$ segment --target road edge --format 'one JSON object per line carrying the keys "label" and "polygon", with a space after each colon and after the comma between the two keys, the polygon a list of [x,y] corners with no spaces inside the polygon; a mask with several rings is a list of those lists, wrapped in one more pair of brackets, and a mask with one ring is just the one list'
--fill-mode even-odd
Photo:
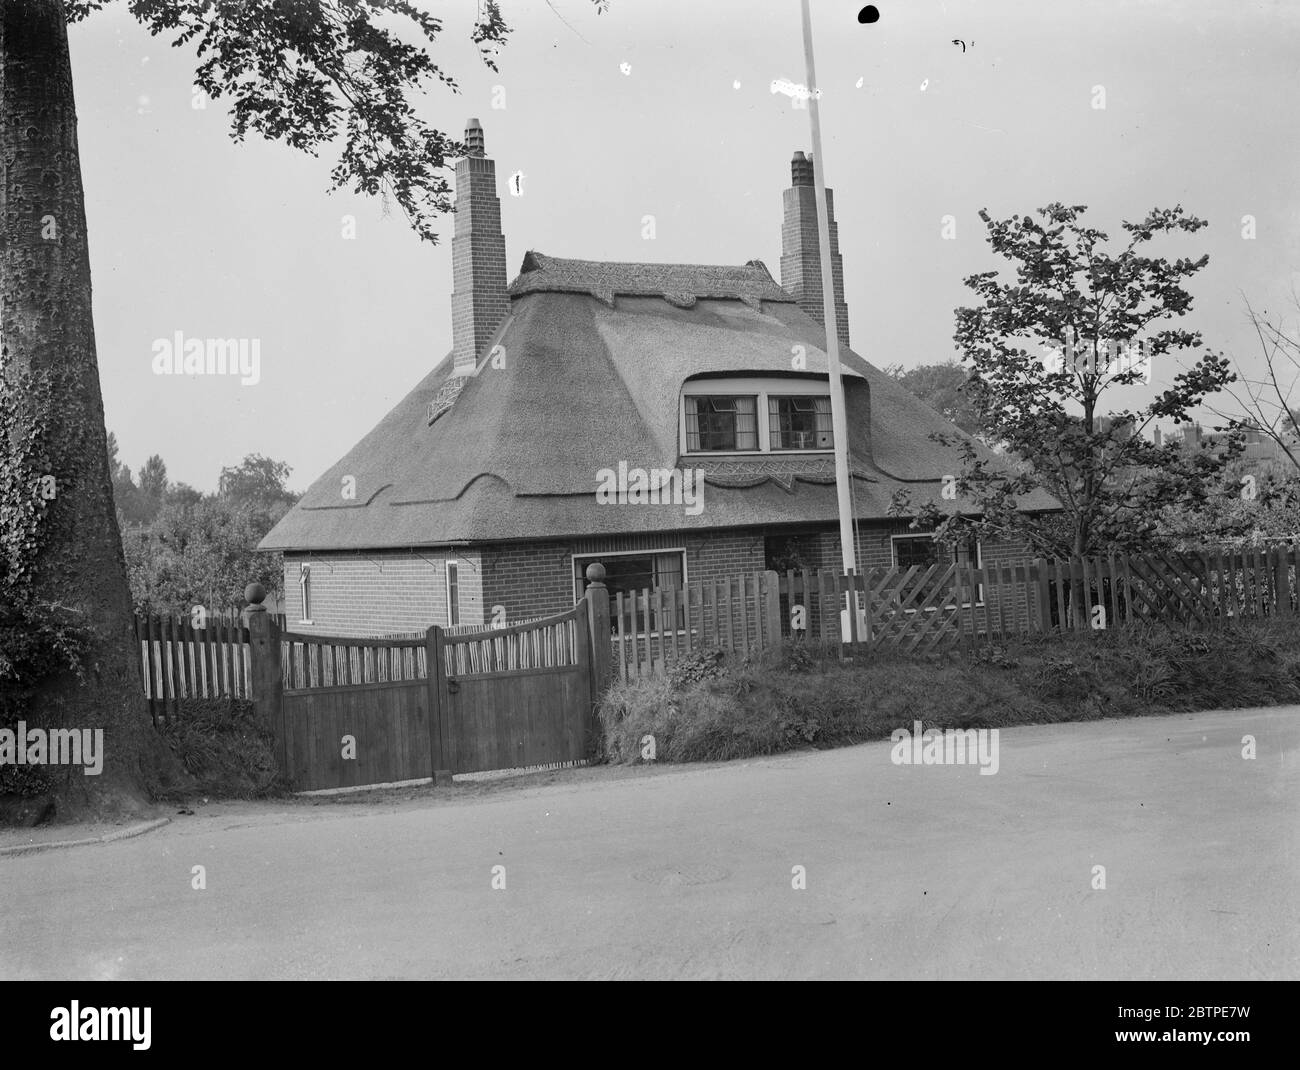
{"label": "road edge", "polygon": [[0,847],[0,857],[33,853],[42,851],[109,843],[135,837],[164,826],[172,821],[169,817],[163,817],[101,836],[76,840],[62,840]]}

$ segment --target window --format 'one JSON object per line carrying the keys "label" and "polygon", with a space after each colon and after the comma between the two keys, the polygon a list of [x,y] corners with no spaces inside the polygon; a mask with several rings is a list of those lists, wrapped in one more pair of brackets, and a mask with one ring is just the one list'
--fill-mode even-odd
{"label": "window", "polygon": [[310,564],[302,563],[300,569],[299,586],[300,584],[302,611],[299,623],[312,624],[311,613],[311,592],[310,588],[311,568]]}
{"label": "window", "polygon": [[689,396],[685,398],[688,452],[723,451],[727,452],[759,450],[756,398],[752,396]]}
{"label": "window", "polygon": [[447,618],[448,626],[454,626],[459,624],[459,599],[458,576],[458,563],[453,561],[446,561],[446,570],[447,604],[448,609]]}
{"label": "window", "polygon": [[[901,586],[902,575],[896,578],[893,596],[900,601],[906,601],[911,597],[916,581],[933,565],[956,564],[962,568],[980,568],[982,564],[980,545],[974,539],[956,549],[945,548],[936,542],[932,535],[923,534],[914,536],[891,536],[893,564],[902,573],[915,566],[918,571],[906,589]],[[982,584],[976,584],[976,603],[982,603],[984,598]],[[913,606],[922,604],[928,599],[928,593],[922,592],[914,599]],[[948,588],[955,592],[956,588],[955,580],[949,579]]]}
{"label": "window", "polygon": [[715,454],[831,452],[835,445],[828,379],[812,375],[757,375],[697,378],[684,382],[678,418],[681,453],[688,455]]}
{"label": "window", "polygon": [[768,396],[770,450],[833,449],[832,417],[829,397],[809,396]]}
{"label": "window", "polygon": [[[624,597],[624,627],[630,632],[632,628],[632,606],[634,596],[636,601],[636,626],[638,633],[645,630],[647,618],[658,616],[653,596],[656,590],[664,591],[666,603],[669,589],[682,590],[685,578],[683,550],[663,552],[612,553],[575,556],[573,560],[576,596],[581,599],[587,585],[585,574],[587,565],[599,561],[606,570],[605,582],[611,601],[611,629],[617,631],[617,597],[621,592]],[[653,619],[651,630],[658,631],[672,626],[669,621]],[[684,626],[679,596],[677,628]],[[643,594],[648,590],[650,594],[649,605]],[[668,616],[668,608],[665,604],[664,614]]]}

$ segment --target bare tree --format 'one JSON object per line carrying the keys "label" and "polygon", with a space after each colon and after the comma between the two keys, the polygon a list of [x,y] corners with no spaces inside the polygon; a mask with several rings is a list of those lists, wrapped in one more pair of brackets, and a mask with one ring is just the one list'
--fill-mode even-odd
{"label": "bare tree", "polygon": [[[1224,390],[1237,406],[1237,413],[1228,413],[1207,405],[1209,409],[1232,427],[1259,431],[1273,442],[1296,470],[1300,472],[1300,412],[1291,400],[1300,376],[1300,332],[1286,328],[1281,316],[1269,317],[1267,311],[1258,312],[1243,295],[1248,316],[1259,343],[1264,364],[1263,375],[1256,377],[1247,375],[1235,357],[1238,385]],[[1300,296],[1292,289],[1292,303],[1300,313]]]}

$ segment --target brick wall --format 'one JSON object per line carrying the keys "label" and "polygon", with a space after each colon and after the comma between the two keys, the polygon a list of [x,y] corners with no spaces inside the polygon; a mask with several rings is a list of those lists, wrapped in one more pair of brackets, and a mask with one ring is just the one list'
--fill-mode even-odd
{"label": "brick wall", "polygon": [[[285,554],[284,573],[287,629],[315,634],[362,637],[423,630],[434,624],[447,624],[446,551]],[[461,623],[482,623],[482,585],[477,551],[453,553],[458,569]],[[303,623],[300,566],[310,564],[311,624]]]}
{"label": "brick wall", "polygon": [[[498,605],[508,622],[559,613],[575,604],[574,556],[584,557],[584,564],[618,552],[685,550],[687,580],[694,585],[761,571],[766,567],[766,536],[801,535],[808,568],[840,570],[838,529],[829,525],[792,532],[755,528],[707,536],[672,533],[548,541],[526,544],[485,545],[457,553],[461,624],[489,623]],[[320,634],[362,636],[421,630],[434,623],[447,624],[445,551],[426,550],[359,554],[285,554],[286,611],[289,629]],[[890,535],[914,534],[902,518],[859,525],[859,568],[892,567]],[[1024,548],[1006,544],[986,544],[980,549],[987,564],[1019,564],[1028,560]],[[302,625],[299,568],[304,561],[311,564],[312,625]],[[1024,585],[1018,586],[1007,607],[1011,618],[1024,623]],[[989,598],[995,616],[998,602]]]}

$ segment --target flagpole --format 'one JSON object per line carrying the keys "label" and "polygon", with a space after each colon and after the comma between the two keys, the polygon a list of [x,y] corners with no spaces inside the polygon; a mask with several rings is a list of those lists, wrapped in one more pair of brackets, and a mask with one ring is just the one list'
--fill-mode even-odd
{"label": "flagpole", "polygon": [[[823,312],[828,360],[840,536],[843,570],[847,574],[857,568],[850,491],[849,453],[846,408],[841,371],[827,200],[811,27],[810,0],[801,0],[802,24],[812,144],[813,168],[820,253]],[[844,634],[848,635],[847,611],[842,611]],[[856,593],[850,604],[857,605]]]}

